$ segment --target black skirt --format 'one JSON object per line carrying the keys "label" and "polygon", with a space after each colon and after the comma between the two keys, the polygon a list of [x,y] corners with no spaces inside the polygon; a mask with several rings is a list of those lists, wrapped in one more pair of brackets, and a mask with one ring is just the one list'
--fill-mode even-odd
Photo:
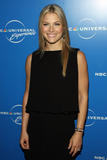
{"label": "black skirt", "polygon": [[26,159],[33,160],[44,160],[42,159],[51,160],[74,160],[74,159],[71,154],[69,154],[70,149],[69,151],[68,149],[69,141],[74,132],[75,127],[74,120],[72,114],[62,114],[44,113],[34,113],[30,115],[28,123],[28,127],[29,141],[30,147],[29,154],[29,158]]}

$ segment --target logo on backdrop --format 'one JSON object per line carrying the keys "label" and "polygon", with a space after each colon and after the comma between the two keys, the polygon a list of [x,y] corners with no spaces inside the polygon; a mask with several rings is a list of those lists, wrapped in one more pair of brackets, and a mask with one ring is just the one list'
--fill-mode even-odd
{"label": "logo on backdrop", "polygon": [[88,109],[88,113],[85,126],[87,127],[91,127],[91,126],[95,125],[96,121],[101,120],[99,121],[103,121],[107,120],[107,116],[101,116],[96,114],[94,110],[90,109]]}
{"label": "logo on backdrop", "polygon": [[25,27],[25,26],[21,21],[17,20],[12,20],[8,22],[7,22],[4,28],[5,29],[0,29],[0,32],[4,33],[6,37],[7,40],[12,43],[18,43],[22,42],[25,38],[27,36],[34,36],[36,33],[34,29],[30,29],[29,27],[29,29]]}
{"label": "logo on backdrop", "polygon": [[0,115],[8,116],[11,120],[12,122],[18,125],[21,125],[22,123],[22,105],[18,104],[13,106],[12,106],[9,111],[5,112],[7,111],[4,111],[0,112]]}
{"label": "logo on backdrop", "polygon": [[95,72],[95,76],[100,77],[106,77],[107,76],[107,72]]}
{"label": "logo on backdrop", "polygon": [[94,159],[97,160],[107,160],[107,157],[105,156],[100,156],[102,155],[96,156],[95,154]]}
{"label": "logo on backdrop", "polygon": [[80,21],[78,27],[79,27],[78,34],[80,38],[85,39],[89,39],[93,38],[96,34],[95,26],[96,27],[97,26],[94,20],[92,19],[86,18],[81,20]]}
{"label": "logo on backdrop", "polygon": [[95,124],[95,120],[96,119],[92,118],[96,116],[95,112],[91,109],[88,109],[88,113],[86,122],[85,126],[88,127],[89,127]]}
{"label": "logo on backdrop", "polygon": [[70,27],[68,28],[70,32],[71,31],[76,31],[79,37],[83,39],[87,39],[85,40],[91,39],[95,37],[97,33],[97,31],[107,31],[107,26],[98,26],[95,21],[94,19],[88,18],[83,18],[85,19],[81,19],[78,24],[79,25],[73,26],[75,27]]}
{"label": "logo on backdrop", "polygon": [[10,114],[10,117],[13,123],[20,125],[21,125],[22,121],[22,105],[18,105],[20,104],[16,105],[13,105],[15,106],[11,107],[9,114]]}

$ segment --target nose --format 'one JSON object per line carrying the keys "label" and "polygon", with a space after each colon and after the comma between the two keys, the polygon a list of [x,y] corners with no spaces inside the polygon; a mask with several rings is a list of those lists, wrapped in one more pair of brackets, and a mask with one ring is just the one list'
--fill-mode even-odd
{"label": "nose", "polygon": [[49,31],[53,32],[51,31],[54,31],[54,26],[52,25],[50,25],[49,30]]}

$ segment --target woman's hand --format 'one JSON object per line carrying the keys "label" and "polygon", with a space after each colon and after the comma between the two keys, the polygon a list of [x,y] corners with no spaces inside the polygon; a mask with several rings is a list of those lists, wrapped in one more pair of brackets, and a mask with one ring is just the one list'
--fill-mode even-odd
{"label": "woman's hand", "polygon": [[27,132],[25,132],[21,134],[20,143],[21,147],[24,149],[29,149],[29,137]]}
{"label": "woman's hand", "polygon": [[82,142],[82,134],[84,133],[80,132],[75,131],[75,132],[72,137],[71,137],[69,142],[68,149],[70,149],[70,150],[69,154],[73,154],[71,155],[73,156],[78,152],[81,150]]}

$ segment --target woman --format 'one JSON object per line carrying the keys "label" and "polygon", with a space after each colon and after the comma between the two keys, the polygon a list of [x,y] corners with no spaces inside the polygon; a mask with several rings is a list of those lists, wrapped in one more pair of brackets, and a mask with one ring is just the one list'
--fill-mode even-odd
{"label": "woman", "polygon": [[[62,8],[57,5],[47,5],[41,12],[39,20],[39,49],[27,57],[26,64],[26,87],[23,99],[23,105],[22,128],[20,142],[23,149],[29,149],[30,153],[29,160],[35,160],[36,158],[41,160],[44,158],[56,160],[62,159],[63,160],[74,160],[77,153],[81,150],[84,127],[87,112],[88,96],[88,77],[87,64],[85,56],[83,52],[78,49],[70,47],[70,43],[67,24],[65,16]],[[76,127],[73,120],[77,119],[77,125]]]}

